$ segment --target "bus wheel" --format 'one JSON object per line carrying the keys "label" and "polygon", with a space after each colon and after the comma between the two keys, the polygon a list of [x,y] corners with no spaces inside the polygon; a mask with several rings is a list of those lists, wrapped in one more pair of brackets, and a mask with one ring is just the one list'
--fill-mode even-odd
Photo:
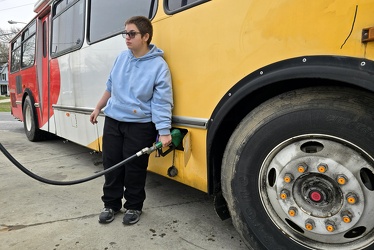
{"label": "bus wheel", "polygon": [[29,96],[28,95],[25,99],[23,109],[23,116],[24,128],[27,138],[31,141],[40,141],[42,138],[42,132],[38,127],[37,119],[33,105]]}
{"label": "bus wheel", "polygon": [[322,249],[337,250],[368,249],[374,240],[374,95],[366,92],[345,88],[322,87],[297,90],[280,95],[264,103],[246,116],[236,129],[228,143],[223,157],[221,181],[223,194],[228,204],[234,225],[247,244],[255,249]]}

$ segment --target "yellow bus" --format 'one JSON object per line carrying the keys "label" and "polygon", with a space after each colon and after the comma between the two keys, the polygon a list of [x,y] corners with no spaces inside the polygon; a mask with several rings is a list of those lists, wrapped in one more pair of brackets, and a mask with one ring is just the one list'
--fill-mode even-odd
{"label": "yellow bus", "polygon": [[105,87],[105,83],[115,58],[126,46],[122,36],[124,21],[135,14],[150,17],[154,27],[153,43],[164,50],[172,75],[175,106],[173,112],[173,127],[180,129],[184,135],[182,143],[174,152],[164,157],[151,157],[149,170],[215,196],[215,208],[222,220],[230,217],[247,246],[256,249],[371,249],[374,237],[374,88],[374,2],[370,0],[339,1],[335,0],[298,1],[212,0],[39,0],[35,6],[36,17],[10,42],[10,69],[9,84],[13,115],[24,122],[26,135],[32,141],[41,140],[47,131],[100,152],[104,116],[99,117],[99,123],[93,127],[89,122],[89,116]]}

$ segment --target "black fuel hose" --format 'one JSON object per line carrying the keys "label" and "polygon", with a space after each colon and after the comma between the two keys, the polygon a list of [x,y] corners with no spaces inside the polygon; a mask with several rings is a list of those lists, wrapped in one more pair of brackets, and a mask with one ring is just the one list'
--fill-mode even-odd
{"label": "black fuel hose", "polygon": [[[52,185],[73,185],[89,181],[99,177],[116,169],[120,167],[124,164],[131,161],[140,156],[144,154],[149,154],[151,153],[160,147],[160,144],[156,145],[149,148],[148,147],[143,149],[135,154],[129,157],[107,169],[99,172],[94,175],[84,178],[75,180],[67,181],[60,181],[50,180],[37,175],[26,168],[20,163],[6,150],[4,146],[0,143],[0,149],[5,156],[7,158],[19,169],[27,175],[32,178],[41,182]],[[161,145],[162,148],[162,143]]]}

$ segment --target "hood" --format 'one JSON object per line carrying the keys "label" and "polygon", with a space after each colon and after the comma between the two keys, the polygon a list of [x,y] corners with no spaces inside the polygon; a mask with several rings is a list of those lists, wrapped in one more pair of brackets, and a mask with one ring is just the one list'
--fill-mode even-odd
{"label": "hood", "polygon": [[161,49],[157,48],[154,44],[150,44],[149,47],[150,51],[149,49],[148,53],[141,57],[137,58],[134,56],[132,52],[130,53],[132,58],[130,59],[134,59],[139,61],[152,59],[153,58],[160,56],[162,57],[164,54],[164,53]]}

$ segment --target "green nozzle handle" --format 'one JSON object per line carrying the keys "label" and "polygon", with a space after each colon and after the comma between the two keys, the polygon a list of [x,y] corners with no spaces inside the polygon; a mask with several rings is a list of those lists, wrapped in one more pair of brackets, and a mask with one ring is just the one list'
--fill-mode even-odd
{"label": "green nozzle handle", "polygon": [[162,147],[162,142],[160,141],[158,142],[156,142],[154,147],[156,148],[154,149],[161,149]]}
{"label": "green nozzle handle", "polygon": [[[173,129],[171,132],[172,139],[172,143],[171,147],[175,147],[174,148],[178,146],[181,142],[183,138],[183,136],[180,130],[178,129]],[[162,148],[162,144],[161,142],[157,142],[155,145],[155,148],[158,149]]]}

